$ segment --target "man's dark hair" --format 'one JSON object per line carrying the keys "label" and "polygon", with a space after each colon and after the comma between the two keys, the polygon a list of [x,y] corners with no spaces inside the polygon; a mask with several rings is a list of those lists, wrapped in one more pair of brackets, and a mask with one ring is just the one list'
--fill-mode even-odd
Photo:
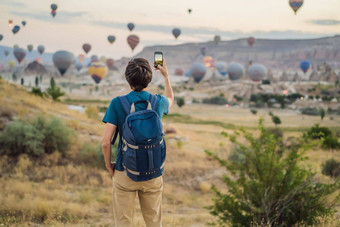
{"label": "man's dark hair", "polygon": [[152,71],[151,67],[149,63],[146,59],[142,58],[136,58],[129,61],[129,62],[126,68],[125,75],[126,79],[130,86],[134,91],[141,91],[148,86],[152,79]]}

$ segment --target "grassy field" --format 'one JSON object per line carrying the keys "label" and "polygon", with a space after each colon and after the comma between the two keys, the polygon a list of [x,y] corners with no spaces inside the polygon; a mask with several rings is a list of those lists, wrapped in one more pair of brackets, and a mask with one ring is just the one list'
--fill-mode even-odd
{"label": "grassy field", "polygon": [[[21,156],[16,164],[7,157],[2,157],[0,161],[0,224],[15,226],[31,226],[37,224],[49,226],[113,226],[111,188],[112,182],[110,177],[104,168],[86,164],[82,158],[83,145],[99,146],[104,127],[99,117],[89,118],[85,113],[69,110],[65,104],[54,102],[47,98],[43,99],[28,93],[24,88],[0,80],[0,102],[1,118],[4,113],[11,114],[14,119],[28,119],[40,114],[48,116],[52,115],[61,119],[75,131],[76,137],[72,146],[65,158],[58,153],[47,156],[40,160],[33,160],[26,156]],[[230,132],[241,127],[247,128],[257,134],[255,129],[259,118],[263,116],[267,127],[275,127],[267,112],[272,111],[281,118],[283,124],[277,127],[282,128],[286,136],[299,136],[315,123],[332,128],[335,131],[339,130],[340,120],[339,115],[332,120],[327,116],[322,122],[319,117],[303,116],[293,110],[261,110],[254,116],[248,109],[198,104],[191,104],[181,108],[175,107],[171,110],[171,114],[163,118],[164,128],[175,128],[176,134],[167,134],[167,159],[164,177],[164,191],[163,202],[164,226],[203,226],[214,219],[204,207],[211,205],[213,194],[210,189],[211,184],[223,187],[221,178],[223,174],[228,174],[219,165],[205,154],[203,150],[209,150],[227,158],[231,151],[230,142],[221,135],[222,131]],[[328,159],[333,157],[340,160],[339,152],[315,150],[308,152],[309,159],[306,165],[310,165],[314,170],[318,172],[317,177],[320,181],[331,181],[320,173],[321,164]],[[105,105],[108,101],[79,100],[79,98],[66,100],[66,104],[70,103],[80,105]],[[144,226],[139,206],[136,200],[136,213],[135,226]],[[339,221],[333,220],[320,226],[336,225]],[[340,203],[337,208],[340,212]]]}

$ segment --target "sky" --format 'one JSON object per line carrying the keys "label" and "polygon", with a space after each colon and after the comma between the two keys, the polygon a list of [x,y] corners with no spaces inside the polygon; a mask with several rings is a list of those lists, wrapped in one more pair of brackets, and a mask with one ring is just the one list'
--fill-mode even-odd
{"label": "sky", "polygon": [[[340,34],[340,0],[307,0],[295,16],[288,4],[288,0],[160,0],[82,0],[0,0],[0,32],[4,37],[0,45],[11,46],[17,44],[21,47],[25,47],[29,44],[33,44],[35,48],[39,45],[44,45],[47,52],[54,52],[60,50],[67,50],[72,52],[76,55],[83,53],[82,43],[91,43],[92,49],[88,55],[94,54],[113,58],[130,57],[141,51],[145,46],[158,45],[173,45],[191,42],[204,42],[211,41],[215,35],[220,35],[223,41],[253,36],[257,38],[282,39],[294,39],[315,38]],[[140,42],[133,53],[127,43],[127,37],[132,34],[139,35]],[[20,25],[21,29],[17,34],[13,35],[8,24],[9,19],[13,20],[13,25]],[[172,28],[180,28],[182,33],[177,40],[172,36]],[[56,18],[52,18],[50,5],[54,3],[58,5]],[[107,35],[115,35],[116,41],[111,45],[107,40]],[[135,23],[135,28],[131,33],[127,27],[128,22]],[[20,23],[24,20],[28,23],[24,28]],[[192,9],[192,14],[188,13],[188,8]]]}

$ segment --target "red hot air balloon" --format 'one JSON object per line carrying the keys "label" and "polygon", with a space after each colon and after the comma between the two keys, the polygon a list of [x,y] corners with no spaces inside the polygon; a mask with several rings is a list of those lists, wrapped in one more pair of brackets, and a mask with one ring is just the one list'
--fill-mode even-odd
{"label": "red hot air balloon", "polygon": [[91,45],[87,43],[85,43],[85,45],[84,43],[82,47],[84,51],[86,54],[91,50]]}
{"label": "red hot air balloon", "polygon": [[175,71],[175,75],[180,76],[182,76],[184,74],[184,70],[180,68],[176,68]]}
{"label": "red hot air balloon", "polygon": [[134,35],[129,35],[131,36],[128,36],[127,40],[128,44],[132,50],[133,51],[138,44],[140,40],[138,36]]}
{"label": "red hot air balloon", "polygon": [[14,53],[15,58],[16,58],[19,63],[20,64],[23,59],[24,59],[26,55],[26,51],[22,48],[15,48],[13,53]]}
{"label": "red hot air balloon", "polygon": [[253,46],[256,40],[254,37],[249,37],[247,40],[248,45],[251,47]]}

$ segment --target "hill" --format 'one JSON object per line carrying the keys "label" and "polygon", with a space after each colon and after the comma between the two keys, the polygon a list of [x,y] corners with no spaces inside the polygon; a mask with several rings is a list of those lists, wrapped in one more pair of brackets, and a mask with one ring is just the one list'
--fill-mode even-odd
{"label": "hill", "polygon": [[153,63],[153,55],[154,51],[163,51],[169,66],[188,68],[193,62],[202,61],[203,57],[200,53],[200,48],[204,46],[208,49],[206,55],[211,56],[219,61],[229,62],[234,61],[239,62],[245,65],[251,60],[265,65],[271,69],[280,71],[292,69],[298,69],[300,61],[307,59],[315,66],[326,62],[332,66],[337,67],[340,60],[340,35],[336,35],[338,36],[315,39],[273,40],[274,39],[257,39],[253,47],[249,47],[245,38],[236,40],[226,41],[221,41],[217,46],[214,42],[196,43],[192,43],[170,46],[154,46],[146,47],[134,57],[144,57]]}

